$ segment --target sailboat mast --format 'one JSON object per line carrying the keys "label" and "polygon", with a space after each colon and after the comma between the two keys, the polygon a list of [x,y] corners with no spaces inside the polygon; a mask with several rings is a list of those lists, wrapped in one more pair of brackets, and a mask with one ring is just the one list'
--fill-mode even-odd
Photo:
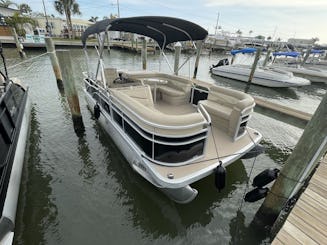
{"label": "sailboat mast", "polygon": [[219,19],[220,15],[220,13],[218,12],[216,25],[215,30],[215,37],[217,33]]}

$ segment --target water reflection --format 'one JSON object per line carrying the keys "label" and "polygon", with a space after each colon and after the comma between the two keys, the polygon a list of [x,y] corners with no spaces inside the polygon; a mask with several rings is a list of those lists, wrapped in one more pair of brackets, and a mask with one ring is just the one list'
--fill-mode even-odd
{"label": "water reflection", "polygon": [[54,240],[60,241],[59,235],[57,230],[58,222],[57,216],[58,212],[57,208],[53,201],[52,193],[52,189],[50,185],[52,178],[49,174],[45,173],[42,167],[42,161],[41,157],[42,153],[41,146],[42,139],[39,124],[37,120],[35,108],[33,106],[31,117],[31,123],[29,143],[28,143],[25,160],[19,202],[16,224],[20,224],[15,228],[15,239],[14,244],[45,244],[46,239],[44,235],[50,231],[54,237]]}
{"label": "water reflection", "polygon": [[233,234],[231,238],[231,240],[229,244],[234,245],[243,245],[256,244],[264,242],[265,245],[269,241],[270,231],[270,227],[262,225],[261,223],[256,223],[258,222],[253,221],[248,225],[246,225],[245,221],[245,217],[243,213],[241,211],[237,211],[237,215],[231,221],[229,225],[230,229],[230,233]]}
{"label": "water reflection", "polygon": [[[158,238],[165,234],[171,238],[178,236],[184,236],[189,228],[195,225],[206,226],[211,222],[215,215],[213,211],[220,206],[222,200],[230,198],[230,196],[240,183],[245,183],[247,180],[247,173],[244,166],[240,160],[236,162],[227,168],[227,181],[225,189],[219,193],[214,186],[214,176],[211,175],[193,184],[194,188],[198,189],[199,193],[195,200],[188,204],[176,204],[135,172],[132,169],[121,154],[115,144],[100,126],[96,123],[95,129],[102,145],[106,148],[107,154],[107,173],[111,178],[112,176],[121,187],[115,189],[117,198],[121,200],[124,206],[127,206],[129,211],[132,215],[132,222],[135,227],[141,227],[143,233],[154,238]],[[226,222],[225,219],[220,222]]]}
{"label": "water reflection", "polygon": [[293,149],[293,147],[289,147],[285,146],[282,148],[278,147],[269,141],[267,140],[263,140],[259,143],[262,144],[264,146],[265,150],[265,154],[269,156],[274,162],[280,165],[282,165],[284,164],[291,153]]}
{"label": "water reflection", "polygon": [[79,172],[79,175],[85,180],[91,181],[97,174],[97,171],[93,162],[91,159],[90,154],[91,154],[87,140],[85,138],[85,133],[81,134],[77,134],[78,138],[78,153],[83,163],[83,165]]}

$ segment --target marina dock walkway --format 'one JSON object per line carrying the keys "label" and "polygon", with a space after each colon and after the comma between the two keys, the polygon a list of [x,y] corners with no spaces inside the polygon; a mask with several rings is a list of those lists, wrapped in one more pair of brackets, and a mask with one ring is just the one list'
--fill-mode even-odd
{"label": "marina dock walkway", "polygon": [[281,229],[275,238],[272,243],[273,245],[286,244],[327,244],[327,167],[327,156],[324,157],[311,179],[305,191],[302,193]]}

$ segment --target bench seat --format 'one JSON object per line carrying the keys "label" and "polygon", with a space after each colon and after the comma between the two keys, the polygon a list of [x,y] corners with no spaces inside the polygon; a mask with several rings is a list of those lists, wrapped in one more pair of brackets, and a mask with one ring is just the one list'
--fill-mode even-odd
{"label": "bench seat", "polygon": [[249,95],[242,92],[233,90],[231,89],[214,86],[210,87],[210,88],[207,100],[202,100],[197,103],[201,104],[205,108],[211,117],[212,125],[225,131],[235,140],[241,137],[241,132],[245,132],[239,129],[245,126],[251,112],[252,112],[255,105],[254,99]]}

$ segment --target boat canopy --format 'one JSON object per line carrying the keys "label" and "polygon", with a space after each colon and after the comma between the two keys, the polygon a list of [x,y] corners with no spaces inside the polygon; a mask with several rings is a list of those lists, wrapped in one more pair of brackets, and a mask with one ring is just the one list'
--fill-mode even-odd
{"label": "boat canopy", "polygon": [[81,38],[84,48],[86,43],[86,39],[93,34],[98,34],[105,31],[120,31],[133,33],[143,35],[149,37],[153,39],[158,43],[161,48],[163,48],[169,44],[174,42],[183,41],[187,41],[202,40],[206,38],[208,34],[208,32],[197,24],[181,19],[177,18],[156,16],[145,16],[141,17],[120,18],[114,19],[106,19],[98,22],[91,26],[86,29]]}
{"label": "boat canopy", "polygon": [[244,49],[236,50],[232,50],[231,53],[233,55],[235,55],[239,53],[245,54],[243,53],[254,53],[258,50],[255,48],[242,48]]}
{"label": "boat canopy", "polygon": [[311,52],[311,54],[323,54],[324,52],[324,50],[322,50],[312,49]]}
{"label": "boat canopy", "polygon": [[292,51],[294,52],[275,52],[274,51],[273,56],[284,56],[297,57],[301,54],[298,52]]}

